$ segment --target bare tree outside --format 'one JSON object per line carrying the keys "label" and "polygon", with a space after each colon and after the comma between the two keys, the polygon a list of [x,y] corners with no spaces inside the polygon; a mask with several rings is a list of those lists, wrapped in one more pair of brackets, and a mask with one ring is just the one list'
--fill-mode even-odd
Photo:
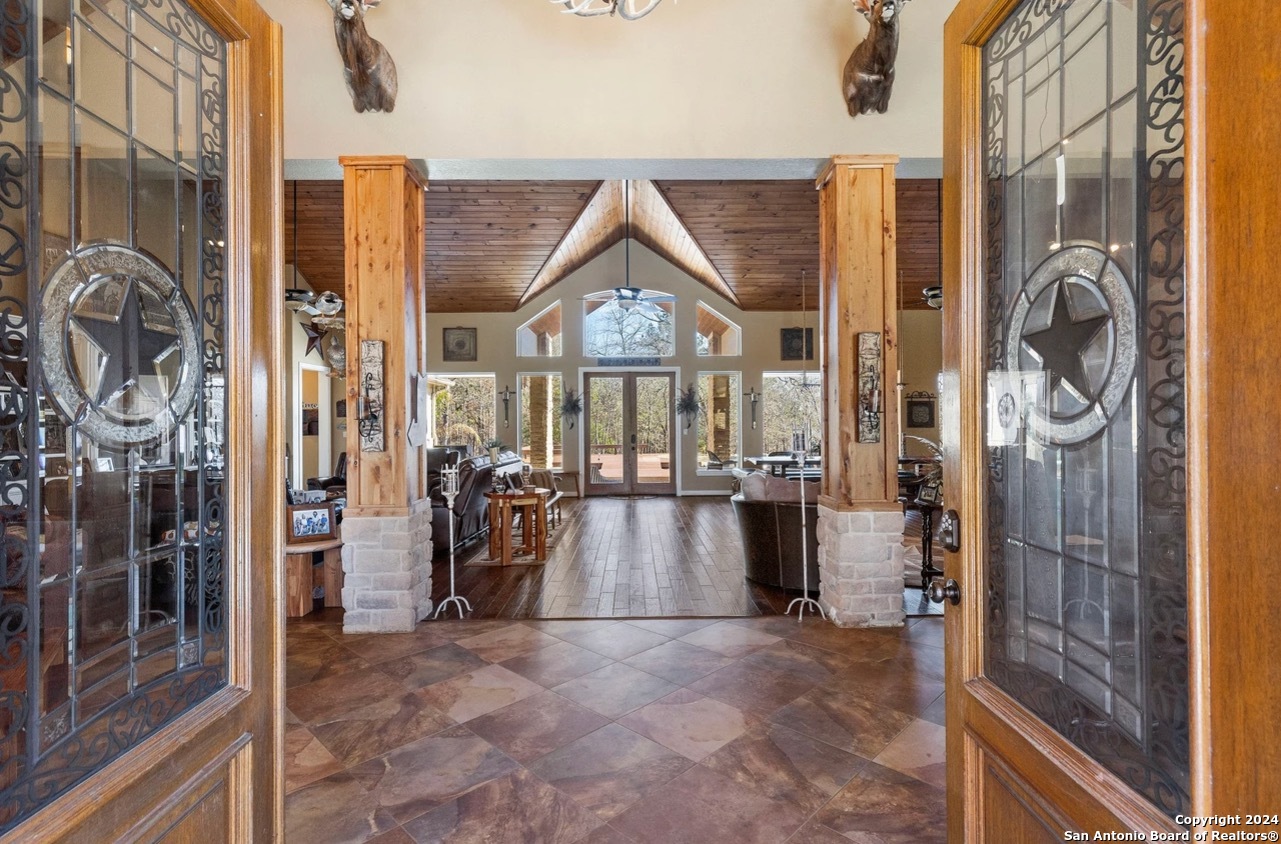
{"label": "bare tree outside", "polygon": [[601,304],[589,301],[585,322],[585,355],[592,357],[613,357],[639,355],[663,357],[673,355],[675,351],[674,325],[671,317],[658,321],[644,315],[638,310],[624,310],[612,301]]}
{"label": "bare tree outside", "polygon": [[436,421],[435,442],[441,445],[470,445],[474,453],[483,449],[483,443],[496,437],[496,382],[494,376],[456,376],[450,375],[451,386],[436,393],[435,400]]}
{"label": "bare tree outside", "polygon": [[765,373],[763,377],[763,402],[762,411],[763,445],[765,453],[793,450],[793,434],[802,432],[809,423],[811,447],[822,442],[822,399],[821,376],[817,373]]}

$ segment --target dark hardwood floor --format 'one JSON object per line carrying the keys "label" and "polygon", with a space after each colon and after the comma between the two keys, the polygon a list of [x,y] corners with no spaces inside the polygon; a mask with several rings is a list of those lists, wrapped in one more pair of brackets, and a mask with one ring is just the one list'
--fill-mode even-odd
{"label": "dark hardwood floor", "polygon": [[[600,618],[709,616],[718,617],[781,615],[795,594],[752,584],[743,577],[743,557],[735,515],[727,498],[690,498],[658,497],[627,500],[607,498],[564,499],[562,524],[553,531],[547,563],[537,566],[473,566],[465,563],[488,557],[484,541],[458,553],[457,590],[474,608],[470,618]],[[448,559],[437,559],[433,568],[433,599],[438,603],[449,594]]]}

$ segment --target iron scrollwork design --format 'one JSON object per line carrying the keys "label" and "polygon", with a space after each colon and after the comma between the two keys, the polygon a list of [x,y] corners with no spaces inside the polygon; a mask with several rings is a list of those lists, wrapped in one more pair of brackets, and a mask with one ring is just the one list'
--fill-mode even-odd
{"label": "iron scrollwork design", "polygon": [[[187,455],[177,448],[180,437],[112,445],[131,483],[157,478],[184,492],[173,506],[177,536],[129,542],[124,558],[133,584],[148,576],[173,588],[175,610],[130,616],[119,641],[164,629],[173,661],[159,671],[123,668],[129,679],[117,700],[87,700],[103,687],[100,679],[85,679],[77,643],[84,634],[76,616],[86,599],[68,600],[78,587],[84,552],[75,542],[59,545],[48,532],[44,451],[66,451],[70,487],[84,444],[99,445],[83,427],[83,407],[60,406],[44,392],[48,383],[39,365],[42,336],[61,339],[67,330],[43,329],[29,303],[41,300],[48,266],[85,247],[83,232],[50,230],[38,207],[40,166],[32,161],[45,149],[40,109],[46,100],[74,113],[77,93],[44,83],[30,34],[60,23],[33,18],[34,3],[0,2],[0,321],[0,591],[0,670],[7,680],[0,696],[0,835],[177,718],[227,684],[226,493],[222,459],[225,403],[210,385],[226,390],[226,46],[210,26],[181,0],[129,0],[120,22],[142,39],[173,37],[158,55],[186,52],[197,60],[173,66],[198,90],[197,157],[181,164],[198,191],[192,208],[183,210],[185,226],[198,232],[199,248],[190,263],[169,269],[198,314],[192,326],[201,351],[187,362],[201,383],[185,416],[173,412],[172,424],[185,432]],[[48,647],[61,647],[61,679],[54,684],[41,666]],[[145,17],[157,28],[133,31]],[[48,621],[49,613],[66,613],[67,621]],[[63,574],[50,575],[50,562],[62,564]],[[56,431],[66,444],[51,448]],[[45,631],[48,624],[70,629]],[[200,526],[189,532],[187,519]]]}
{"label": "iron scrollwork design", "polygon": [[[1170,816],[1189,811],[1189,704],[1186,558],[1186,477],[1183,192],[1184,153],[1183,0],[1141,0],[1136,4],[1140,157],[1136,243],[1136,308],[1141,316],[1135,409],[1142,415],[1139,456],[1139,580],[1142,596],[1136,653],[1117,654],[1139,666],[1143,712],[1136,736],[1069,686],[1037,668],[1011,650],[1015,637],[1009,612],[1012,584],[1006,568],[1023,564],[1012,555],[1007,520],[1018,477],[1010,471],[1025,459],[1016,449],[989,447],[985,484],[989,527],[985,543],[988,565],[987,676]],[[1007,303],[1011,296],[1005,251],[1007,162],[1004,132],[1007,110],[1008,60],[1033,39],[1046,35],[1072,0],[1025,0],[985,47],[985,287],[986,361],[990,372],[1007,368]]]}

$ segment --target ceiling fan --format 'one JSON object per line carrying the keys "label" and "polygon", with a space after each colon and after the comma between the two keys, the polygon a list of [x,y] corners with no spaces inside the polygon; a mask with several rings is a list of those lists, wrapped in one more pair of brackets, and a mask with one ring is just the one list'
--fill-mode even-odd
{"label": "ceiling fan", "polygon": [[634,311],[647,318],[657,322],[666,321],[670,316],[670,312],[660,307],[658,303],[674,303],[678,298],[673,295],[647,291],[633,287],[619,287],[613,289],[611,301],[621,310],[625,312],[630,312]]}

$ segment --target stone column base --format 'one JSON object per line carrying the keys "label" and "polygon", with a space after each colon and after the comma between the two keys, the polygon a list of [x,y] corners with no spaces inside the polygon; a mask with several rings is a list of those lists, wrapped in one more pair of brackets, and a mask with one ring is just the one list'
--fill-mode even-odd
{"label": "stone column base", "polygon": [[896,511],[838,511],[820,504],[818,525],[819,559],[821,583],[820,602],[833,622],[839,627],[891,627],[904,625],[903,594],[904,549],[902,545],[903,515]]}
{"label": "stone column base", "polygon": [[342,557],[345,580],[342,595],[344,610],[344,633],[409,632],[431,612],[431,500],[425,499],[414,504],[408,516],[345,516],[342,525]]}

